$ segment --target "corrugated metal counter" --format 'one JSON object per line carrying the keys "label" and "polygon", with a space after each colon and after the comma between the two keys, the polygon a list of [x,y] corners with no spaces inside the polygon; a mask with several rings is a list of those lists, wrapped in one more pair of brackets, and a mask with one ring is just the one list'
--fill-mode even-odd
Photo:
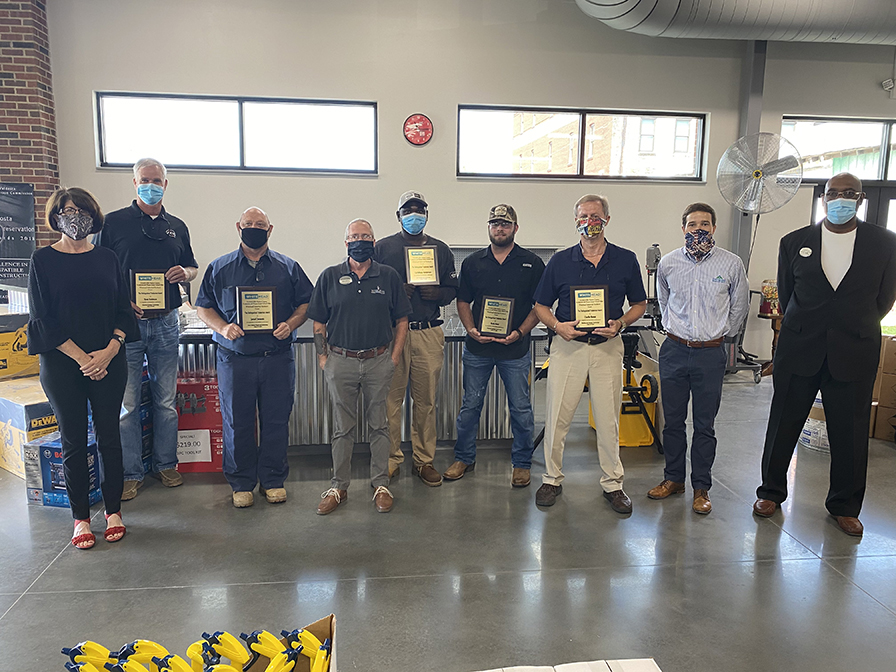
{"label": "corrugated metal counter", "polygon": [[[290,445],[329,444],[332,428],[332,412],[330,399],[323,373],[319,368],[310,329],[304,324],[299,337],[293,344],[296,372],[296,385],[293,411],[290,420]],[[462,356],[464,335],[446,332],[443,367],[436,399],[437,440],[452,440],[456,438],[456,419],[462,403]],[[189,331],[181,334],[179,350],[179,377],[214,377],[216,369],[216,346],[212,340],[210,331]],[[512,439],[509,408],[503,384],[495,371],[490,381],[481,418],[478,439]],[[541,355],[546,336],[537,330],[533,334],[530,352],[530,381],[534,376],[537,356]],[[360,399],[355,441],[367,442],[367,427]],[[410,441],[410,399],[406,397],[402,425],[403,441]]]}

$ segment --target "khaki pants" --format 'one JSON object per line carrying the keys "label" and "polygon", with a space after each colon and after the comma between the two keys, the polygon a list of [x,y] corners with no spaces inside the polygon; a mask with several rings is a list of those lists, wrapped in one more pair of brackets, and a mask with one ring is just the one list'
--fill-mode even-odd
{"label": "khaki pants", "polygon": [[567,433],[580,400],[586,380],[589,384],[591,406],[597,433],[597,447],[602,476],[599,484],[606,493],[622,489],[624,472],[619,452],[619,428],[618,421],[622,399],[622,373],[623,341],[618,337],[596,345],[573,341],[568,342],[559,337],[552,340],[547,388],[546,426],[544,443],[546,470],[542,482],[557,486],[563,481],[562,462]]}
{"label": "khaki pants", "polygon": [[420,467],[433,462],[436,448],[436,429],[435,398],[444,355],[444,332],[440,326],[422,330],[410,330],[399,362],[395,369],[387,400],[387,411],[391,444],[389,466],[390,472],[403,462],[404,456],[401,450],[401,422],[402,408],[409,381],[413,406],[411,432],[414,467]]}

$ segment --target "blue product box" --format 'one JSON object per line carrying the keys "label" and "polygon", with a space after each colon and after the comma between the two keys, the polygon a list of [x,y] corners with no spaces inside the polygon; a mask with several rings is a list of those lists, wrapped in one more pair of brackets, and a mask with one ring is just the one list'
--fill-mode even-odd
{"label": "blue product box", "polygon": [[[25,480],[28,503],[56,507],[69,507],[70,503],[65,488],[62,454],[61,438],[59,432],[53,433],[30,441],[24,445],[23,452],[25,471]],[[93,505],[101,500],[99,455],[94,434],[88,434],[88,470],[90,487],[89,496],[89,503]]]}

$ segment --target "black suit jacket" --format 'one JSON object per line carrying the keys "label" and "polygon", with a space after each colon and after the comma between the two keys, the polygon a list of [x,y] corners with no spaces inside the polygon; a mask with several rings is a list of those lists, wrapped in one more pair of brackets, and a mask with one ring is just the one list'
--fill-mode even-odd
{"label": "black suit jacket", "polygon": [[880,358],[880,321],[890,310],[896,299],[896,234],[871,224],[858,222],[852,264],[835,292],[821,266],[821,224],[804,227],[784,236],[780,242],[777,279],[779,298],[784,316],[774,361],[775,373],[809,376],[817,373],[826,357],[832,377],[842,381],[873,380]]}

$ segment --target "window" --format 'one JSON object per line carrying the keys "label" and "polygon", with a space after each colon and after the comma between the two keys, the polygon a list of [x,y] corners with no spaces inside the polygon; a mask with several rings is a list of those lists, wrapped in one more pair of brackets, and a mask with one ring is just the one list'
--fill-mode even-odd
{"label": "window", "polygon": [[674,153],[687,153],[690,142],[690,129],[691,121],[684,119],[676,119],[675,124]]}
{"label": "window", "polygon": [[655,132],[656,120],[654,119],[646,119],[642,118],[640,121],[640,128],[639,151],[643,153],[653,153],[654,151]]}
{"label": "window", "polygon": [[130,167],[139,157],[152,156],[171,168],[363,173],[377,173],[376,103],[362,102],[116,93],[97,92],[99,165]]}
{"label": "window", "polygon": [[[646,116],[638,112],[626,113],[594,110],[514,108],[478,105],[460,105],[458,109],[458,139],[457,172],[458,176],[527,177],[531,175],[565,178],[653,179],[703,181],[705,117],[699,114],[650,113]],[[525,134],[519,131],[524,117],[527,123]],[[528,122],[537,113],[537,123],[530,128]],[[554,162],[553,154],[556,149],[560,157]],[[522,156],[530,160],[523,164]]]}
{"label": "window", "polygon": [[850,172],[862,179],[896,179],[896,172],[891,172],[887,157],[891,154],[892,122],[886,121],[785,117],[781,129],[782,136],[793,144],[801,156],[804,179],[814,179],[825,180],[840,172]]}

